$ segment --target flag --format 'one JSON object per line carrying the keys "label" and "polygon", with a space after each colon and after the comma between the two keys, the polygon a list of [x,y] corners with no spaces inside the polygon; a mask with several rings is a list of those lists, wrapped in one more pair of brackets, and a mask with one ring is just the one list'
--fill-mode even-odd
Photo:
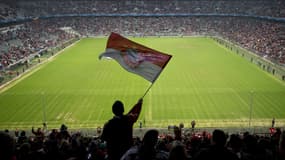
{"label": "flag", "polygon": [[109,36],[106,48],[106,51],[99,56],[99,59],[102,59],[104,57],[110,58],[115,60],[126,70],[135,74],[139,75],[149,81],[153,83],[158,77],[161,72],[170,60],[172,56],[152,49],[137,43],[125,38],[120,35],[112,32],[110,36]]}

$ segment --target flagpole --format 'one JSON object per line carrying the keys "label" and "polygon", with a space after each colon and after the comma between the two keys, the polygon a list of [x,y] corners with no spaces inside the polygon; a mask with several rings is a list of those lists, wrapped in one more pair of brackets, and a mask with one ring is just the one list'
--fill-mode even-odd
{"label": "flagpole", "polygon": [[[151,84],[147,89],[143,96],[140,98],[143,99],[148,92],[156,81],[159,76],[163,70],[161,70],[156,76],[154,80]],[[169,60],[165,63],[167,64]]]}
{"label": "flagpole", "polygon": [[[161,70],[156,76],[154,79],[154,80],[151,84],[147,89],[144,94],[141,98],[142,100],[151,88],[159,76],[163,70]],[[165,63],[167,64],[169,60]]]}
{"label": "flagpole", "polygon": [[[172,56],[152,49],[135,42],[123,37],[120,35],[112,32],[108,39],[107,45],[106,48],[106,52],[102,53],[99,57],[100,60],[102,56],[103,57],[108,57],[114,59],[125,69],[130,72],[137,74],[141,76],[152,83],[147,89],[146,91],[141,98],[142,99],[143,99],[153,85],[164,68],[172,57]],[[142,53],[142,56],[136,55],[144,59],[142,60],[136,61],[136,64],[134,68],[132,64],[129,64],[130,62],[125,61],[123,55],[122,55],[118,53],[125,52],[126,52],[127,57],[132,57],[134,53],[129,53],[124,50],[128,50],[129,49],[135,50],[134,54]],[[141,70],[138,69],[136,70],[137,65],[137,61],[139,66],[144,61],[148,62],[144,66],[143,65]],[[158,71],[160,72],[158,73],[153,78],[152,76]],[[111,49],[116,51],[109,52],[108,50]],[[147,69],[152,70],[148,72],[147,73]],[[144,67],[147,68],[144,72]],[[151,66],[153,65],[157,67],[155,67]]]}
{"label": "flagpole", "polygon": [[162,66],[163,69],[158,73],[154,79],[154,80],[151,84],[147,89],[143,96],[140,98],[143,99],[153,85],[156,81],[158,77],[159,77],[163,70],[166,65],[172,57],[170,57],[167,61],[167,63],[166,61],[163,67]]}
{"label": "flagpole", "polygon": [[155,83],[151,83],[151,84],[147,89],[144,94],[141,98],[142,99],[143,99],[150,89],[153,85]]}

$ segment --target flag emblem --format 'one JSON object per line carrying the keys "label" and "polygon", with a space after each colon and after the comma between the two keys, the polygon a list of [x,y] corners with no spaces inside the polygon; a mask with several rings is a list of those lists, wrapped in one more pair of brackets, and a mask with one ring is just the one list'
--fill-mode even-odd
{"label": "flag emblem", "polygon": [[158,77],[161,72],[170,60],[172,56],[155,50],[142,45],[132,41],[120,35],[112,32],[110,36],[109,36],[106,48],[106,51],[99,56],[99,59],[102,59],[104,57],[110,58],[115,60],[126,70],[135,74],[139,75],[149,81],[153,83]]}

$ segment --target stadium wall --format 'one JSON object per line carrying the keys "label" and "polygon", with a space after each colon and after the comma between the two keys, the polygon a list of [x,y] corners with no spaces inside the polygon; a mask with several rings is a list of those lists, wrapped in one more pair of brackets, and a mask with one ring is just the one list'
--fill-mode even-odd
{"label": "stadium wall", "polygon": [[229,41],[221,38],[219,37],[214,37],[212,38],[220,44],[223,45],[227,48],[233,51],[237,54],[243,57],[252,63],[256,64],[259,68],[271,74],[282,81],[285,82],[285,68],[282,66],[277,63],[279,62],[274,63],[270,61],[265,58],[251,52],[241,47],[240,46]]}

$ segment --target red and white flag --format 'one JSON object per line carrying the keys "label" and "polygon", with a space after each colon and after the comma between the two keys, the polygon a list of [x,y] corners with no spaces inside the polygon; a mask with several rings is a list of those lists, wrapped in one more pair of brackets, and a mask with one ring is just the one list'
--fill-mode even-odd
{"label": "red and white flag", "polygon": [[170,60],[172,56],[149,48],[125,38],[120,35],[115,33],[111,33],[107,42],[106,51],[99,56],[99,59],[106,57],[111,58],[117,61],[122,67],[128,71],[141,76],[147,80],[153,83]]}

